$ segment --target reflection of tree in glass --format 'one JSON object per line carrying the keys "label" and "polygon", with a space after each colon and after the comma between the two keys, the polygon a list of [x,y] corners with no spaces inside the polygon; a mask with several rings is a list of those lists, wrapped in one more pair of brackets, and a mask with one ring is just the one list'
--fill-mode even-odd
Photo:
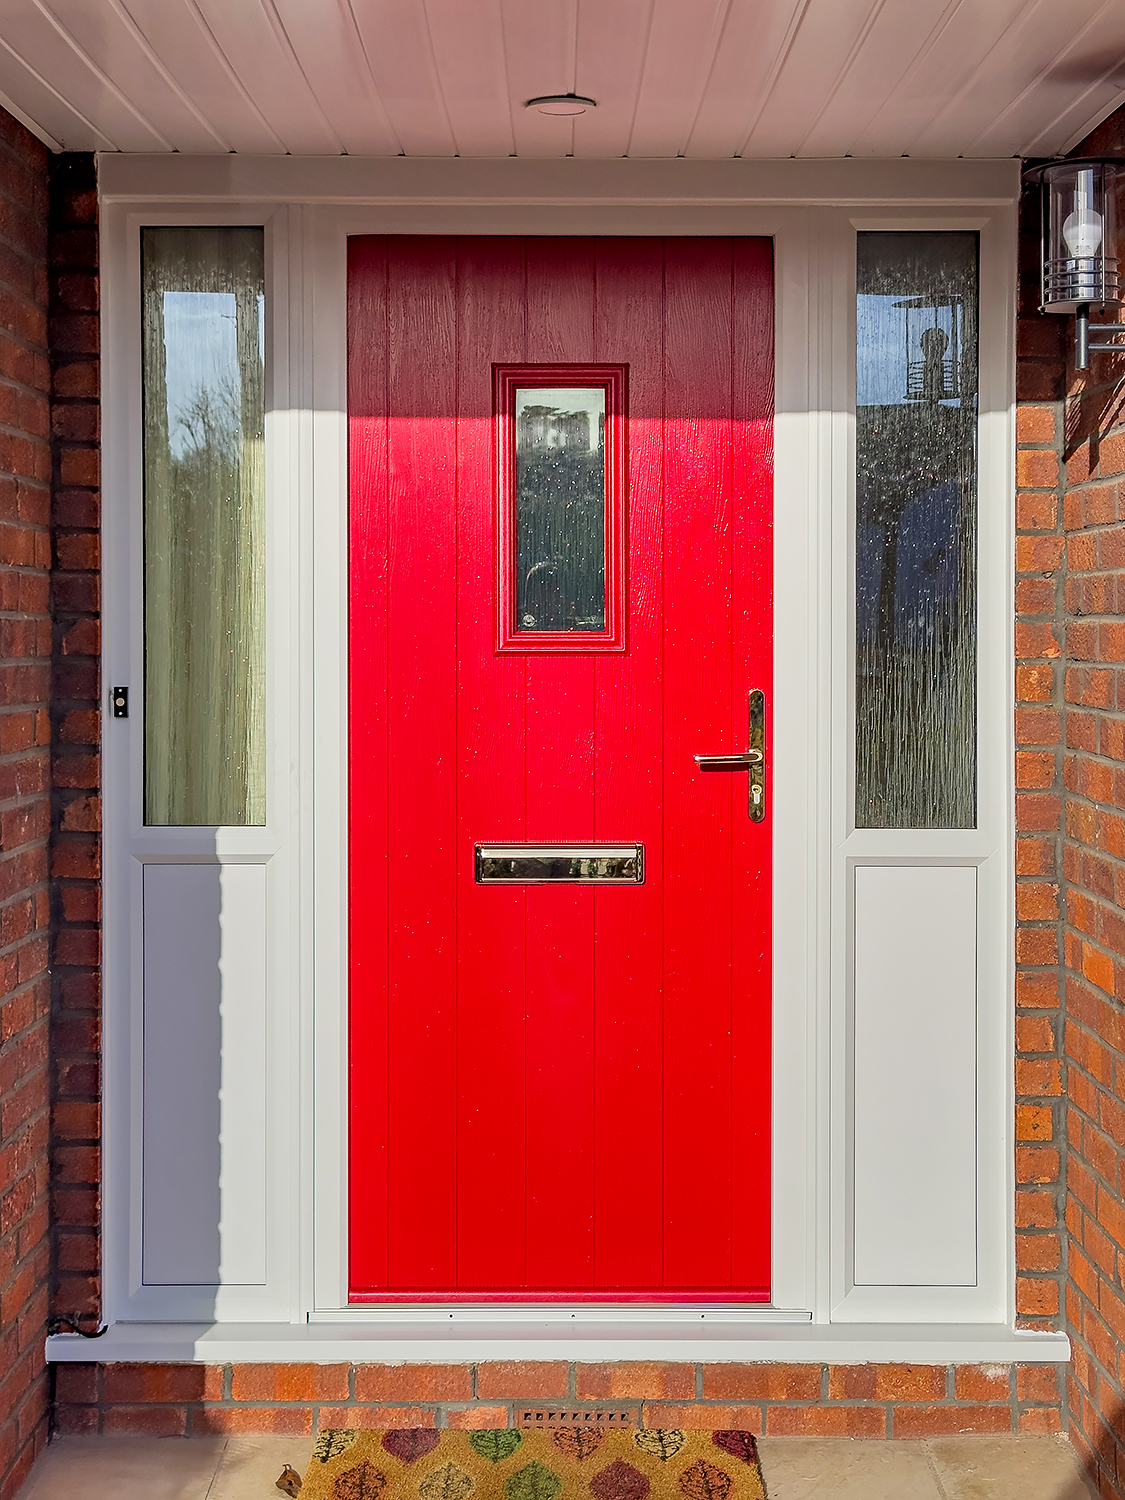
{"label": "reflection of tree in glass", "polygon": [[241,393],[233,378],[227,377],[212,384],[200,384],[186,403],[175,414],[178,455],[173,449],[173,460],[193,468],[199,464],[227,466],[233,471],[238,467],[241,439]]}
{"label": "reflection of tree in glass", "polygon": [[264,241],[261,227],[148,227],[142,231],[142,312],[144,457],[145,651],[145,822],[159,825],[254,825],[265,820],[264,653]]}
{"label": "reflection of tree in glass", "polygon": [[227,819],[235,822],[246,801],[249,770],[245,719],[257,613],[253,603],[259,588],[254,517],[248,515],[260,486],[260,447],[246,443],[242,381],[234,374],[200,382],[174,413],[169,413],[170,439],[164,453],[170,567],[165,582],[171,616],[178,624],[176,648],[169,664],[170,675],[197,730],[186,752],[194,766],[204,723],[215,727],[206,760],[217,780],[205,793],[186,777],[183,796],[222,798]]}

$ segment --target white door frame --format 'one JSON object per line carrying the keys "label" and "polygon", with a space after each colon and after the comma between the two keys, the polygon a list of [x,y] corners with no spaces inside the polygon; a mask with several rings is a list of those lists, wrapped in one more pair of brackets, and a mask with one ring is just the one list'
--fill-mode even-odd
{"label": "white door frame", "polygon": [[[139,682],[139,421],[137,228],[143,223],[266,222],[272,257],[273,397],[267,431],[271,564],[271,814],[269,850],[253,830],[224,830],[207,838],[138,828],[139,715],[126,738],[105,718],[106,1320],[262,1323],[263,1358],[286,1358],[265,1323],[318,1324],[318,1348],[335,1348],[328,1324],[354,1332],[408,1322],[420,1332],[394,1346],[422,1350],[426,1323],[542,1328],[546,1308],[347,1308],[345,1259],[346,577],[345,247],[349,233],[763,234],[776,238],[777,338],[775,566],[773,1309],[612,1308],[648,1341],[676,1320],[698,1326],[674,1358],[706,1357],[700,1319],[755,1347],[755,1326],[788,1323],[811,1359],[819,1330],[840,1322],[882,1327],[900,1359],[910,1326],[925,1322],[993,1331],[958,1348],[1000,1350],[1014,1325],[1011,1034],[1013,956],[1011,686],[1015,236],[1019,165],[1011,162],[483,162],[113,155],[101,158],[105,475],[105,683]],[[980,699],[981,826],[973,831],[856,833],[849,822],[849,759],[833,749],[851,743],[854,471],[854,237],[857,228],[974,228],[981,230]],[[140,840],[160,859],[270,860],[268,1095],[270,1276],[268,1288],[147,1289],[137,1283],[139,1148],[137,860]],[[974,1288],[854,1288],[849,1281],[851,886],[855,866],[870,864],[975,866],[982,888],[978,1057],[980,1273]],[[1065,1338],[1045,1335],[1011,1357],[1064,1359]],[[122,1328],[112,1357],[156,1357],[152,1335],[141,1345]],[[568,1321],[607,1322],[608,1309],[566,1307]],[[74,1358],[64,1336],[51,1342],[54,1357]]]}

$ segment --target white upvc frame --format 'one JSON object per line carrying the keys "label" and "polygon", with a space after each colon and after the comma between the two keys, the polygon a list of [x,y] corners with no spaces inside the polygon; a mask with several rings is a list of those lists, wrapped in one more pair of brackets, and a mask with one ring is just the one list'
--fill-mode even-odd
{"label": "white upvc frame", "polygon": [[[757,1357],[842,1357],[831,1322],[862,1323],[848,1349],[883,1358],[925,1358],[919,1324],[949,1324],[948,1357],[1033,1359],[1066,1358],[1064,1337],[1013,1338],[1011,1021],[1011,572],[1016,164],[975,162],[431,162],[114,156],[102,159],[105,384],[106,636],[103,682],[138,682],[138,510],[136,229],[143,223],[267,223],[273,258],[275,350],[288,350],[286,387],[276,381],[268,424],[269,506],[275,516],[270,691],[278,713],[270,730],[288,801],[276,899],[274,1025],[271,1082],[278,1167],[270,1225],[278,1263],[268,1303],[221,1288],[210,1315],[187,1297],[178,1316],[138,1302],[129,1239],[137,1155],[135,1019],[129,1019],[137,937],[125,929],[129,771],[106,719],[106,1320],[241,1321],[237,1336],[199,1332],[199,1358],[229,1346],[250,1359],[261,1320],[315,1325],[317,1357],[362,1357],[354,1339],[403,1324],[391,1357],[439,1357],[426,1325],[465,1325],[460,1357],[498,1357],[483,1325],[508,1328],[504,1349],[549,1319],[635,1325],[631,1347],[655,1349],[673,1322],[731,1324],[725,1357],[700,1332],[676,1343],[676,1358],[746,1358],[756,1335],[781,1322],[782,1345]],[[344,254],[349,233],[770,234],[777,246],[776,596],[773,796],[775,864],[774,1117],[773,1309],[435,1308],[347,1308],[344,1258],[345,1156],[346,467]],[[850,831],[849,760],[832,749],[851,742],[854,461],[854,236],[857,228],[979,228],[982,234],[980,571],[982,726],[981,799],[988,825],[965,834]],[[986,874],[990,936],[981,972],[1002,1003],[981,1030],[982,1075],[991,1080],[979,1192],[989,1211],[979,1287],[947,1297],[850,1286],[847,1273],[848,1009],[850,872],[857,862],[977,863]],[[184,1345],[120,1334],[112,1358],[170,1357],[153,1351]],[[251,858],[249,831],[234,831],[198,858]],[[305,1336],[289,1352],[263,1327],[260,1358],[311,1357]],[[83,1357],[63,1335],[51,1341],[54,1358]],[[550,1357],[541,1335],[527,1357]]]}
{"label": "white upvc frame", "polygon": [[[299,682],[288,663],[298,661],[294,536],[296,487],[290,481],[294,449],[288,378],[293,358],[288,298],[290,279],[289,209],[284,205],[252,206],[216,201],[203,216],[176,200],[148,206],[105,204],[101,226],[103,353],[102,384],[103,474],[103,1016],[103,1295],[106,1320],[213,1319],[289,1320],[296,1290],[288,1224],[296,1211],[299,1112],[287,1112],[286,1097],[296,1093],[295,976],[301,953],[296,820],[300,804],[295,785]],[[146,225],[204,224],[264,226],[266,286],[265,569],[266,589],[266,825],[259,827],[145,827],[143,817],[144,653],[140,230]],[[141,1238],[143,1066],[142,967],[142,881],[146,864],[255,865],[265,867],[267,988],[266,1087],[267,1192],[266,1269],[262,1285],[156,1286],[143,1283]],[[118,683],[131,686],[129,721],[114,721],[109,712],[110,689]],[[239,1099],[231,1096],[224,1107],[237,1116]]]}
{"label": "white upvc frame", "polygon": [[[774,820],[775,944],[794,959],[774,967],[774,1069],[785,1082],[773,1092],[773,1300],[765,1318],[791,1312],[800,1322],[810,1319],[816,1183],[812,1146],[807,973],[803,911],[810,891],[813,809],[805,792],[813,777],[813,730],[807,670],[817,609],[809,530],[815,499],[808,463],[810,394],[807,209],[779,207],[566,210],[509,205],[502,214],[502,232],[517,234],[578,233],[763,235],[775,239],[777,286],[775,484],[794,503],[775,523],[775,674],[771,800]],[[314,1281],[310,1308],[316,1317],[378,1322],[391,1318],[542,1321],[544,1308],[529,1306],[371,1308],[347,1305],[346,1230],[346,1014],[336,998],[346,993],[347,880],[346,875],[346,601],[346,248],[349,235],[380,233],[436,232],[496,233],[496,211],[362,206],[312,210],[308,243],[315,482],[317,500],[315,712],[319,749],[314,793],[315,983]],[[699,1318],[699,1308],[661,1309],[614,1309],[614,1319],[661,1321]],[[763,1314],[739,1306],[709,1315],[752,1322]],[[567,1316],[605,1321],[606,1307],[568,1308]]]}
{"label": "white upvc frame", "polygon": [[[832,639],[845,644],[832,668],[832,741],[849,749],[831,765],[832,980],[830,990],[832,1069],[831,1136],[847,1146],[832,1157],[832,1274],[828,1291],[832,1322],[1014,1322],[1014,859],[1014,444],[1017,223],[1016,208],[974,214],[912,205],[897,213],[833,213],[822,237],[826,277],[845,316],[838,324],[843,337],[827,376],[832,418],[832,490],[839,498],[832,517]],[[856,364],[856,236],[857,232],[963,230],[979,233],[979,321],[977,543],[977,827],[963,830],[876,830],[855,828]],[[852,1030],[855,870],[863,866],[975,867],[977,871],[977,1281],[975,1286],[857,1286],[852,1282]]]}

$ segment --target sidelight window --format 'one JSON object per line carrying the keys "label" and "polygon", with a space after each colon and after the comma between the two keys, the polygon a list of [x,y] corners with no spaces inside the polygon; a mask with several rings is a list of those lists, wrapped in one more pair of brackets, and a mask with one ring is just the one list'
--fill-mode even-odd
{"label": "sidelight window", "polygon": [[871,232],[858,235],[856,470],[856,708],[855,825],[860,828],[970,828],[976,823],[977,376],[978,235],[966,232]]}
{"label": "sidelight window", "polygon": [[142,236],[145,694],[144,717],[144,819],[150,825],[259,825],[265,823],[264,586],[264,232],[260,227],[146,228]]}

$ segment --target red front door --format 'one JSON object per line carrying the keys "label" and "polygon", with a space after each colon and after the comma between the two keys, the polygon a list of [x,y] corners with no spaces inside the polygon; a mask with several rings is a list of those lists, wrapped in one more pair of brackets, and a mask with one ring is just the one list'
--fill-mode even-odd
{"label": "red front door", "polygon": [[746,752],[751,690],[769,692],[771,669],[772,254],[766,239],[360,238],[349,241],[350,698],[350,1300],[768,1300],[770,1295],[770,836],[768,763],[754,821],[747,770],[701,771],[694,756]]}

